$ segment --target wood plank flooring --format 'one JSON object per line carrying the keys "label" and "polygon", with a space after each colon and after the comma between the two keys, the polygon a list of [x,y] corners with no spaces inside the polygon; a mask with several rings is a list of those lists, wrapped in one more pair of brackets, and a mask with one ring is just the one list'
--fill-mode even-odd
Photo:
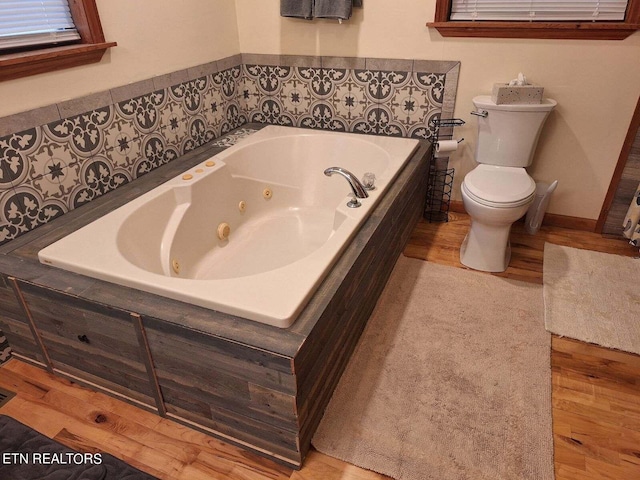
{"label": "wood plank flooring", "polygon": [[[296,480],[379,480],[388,478],[312,451],[308,456],[302,470],[294,471],[148,412],[58,378],[14,358],[0,369],[0,387],[17,392],[16,396],[0,409],[0,414],[6,414],[69,446],[80,450],[108,452],[161,479]],[[553,409],[556,480],[590,480],[601,479],[640,480],[640,357],[571,340],[554,337],[552,343]],[[528,236],[520,225],[515,225],[512,237],[513,255],[511,267],[502,276],[538,283],[542,282],[542,249],[545,241],[634,257],[638,252],[623,241],[603,238],[599,235],[545,226],[537,236]],[[405,255],[438,263],[459,267],[458,248],[469,226],[468,216],[451,213],[451,222],[438,224],[419,222],[405,251]]]}

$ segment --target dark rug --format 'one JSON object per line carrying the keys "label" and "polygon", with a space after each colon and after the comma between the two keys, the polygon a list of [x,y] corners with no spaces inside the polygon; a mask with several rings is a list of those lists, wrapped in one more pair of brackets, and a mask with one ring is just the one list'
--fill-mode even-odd
{"label": "dark rug", "polygon": [[147,474],[106,453],[86,454],[75,451],[41,434],[27,426],[10,417],[0,415],[0,479],[23,480],[155,480],[153,476]]}

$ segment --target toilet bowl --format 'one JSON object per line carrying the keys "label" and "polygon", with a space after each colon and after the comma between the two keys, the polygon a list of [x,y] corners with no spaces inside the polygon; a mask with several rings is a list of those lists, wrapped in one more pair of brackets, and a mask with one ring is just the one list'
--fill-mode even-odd
{"label": "toilet bowl", "polygon": [[462,184],[462,196],[464,206],[471,219],[471,227],[460,248],[460,261],[464,265],[477,270],[492,272],[503,272],[508,266],[511,255],[509,235],[512,223],[525,215],[535,196],[536,183],[527,173],[525,168],[531,165],[540,133],[547,117],[557,104],[556,100],[544,99],[538,104],[496,104],[490,96],[482,95],[473,98],[473,103],[477,110],[471,113],[477,117],[478,137],[475,154],[475,159],[478,165],[464,177]]}
{"label": "toilet bowl", "polygon": [[462,195],[464,207],[471,219],[471,228],[464,240],[460,250],[460,261],[464,265],[477,270],[492,272],[500,272],[505,271],[509,263],[511,253],[509,239],[511,225],[526,213],[535,196],[535,182],[522,167],[510,167],[481,164],[466,175],[462,183]]}

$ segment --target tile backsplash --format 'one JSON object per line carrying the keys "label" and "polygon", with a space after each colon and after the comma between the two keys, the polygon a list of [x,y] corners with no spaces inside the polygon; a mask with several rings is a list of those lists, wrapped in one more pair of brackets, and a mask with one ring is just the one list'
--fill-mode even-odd
{"label": "tile backsplash", "polygon": [[435,132],[430,119],[452,116],[459,66],[458,62],[254,55],[237,56],[60,104],[0,119],[0,244],[5,243],[154,169],[249,122],[253,122],[358,133],[431,139]]}

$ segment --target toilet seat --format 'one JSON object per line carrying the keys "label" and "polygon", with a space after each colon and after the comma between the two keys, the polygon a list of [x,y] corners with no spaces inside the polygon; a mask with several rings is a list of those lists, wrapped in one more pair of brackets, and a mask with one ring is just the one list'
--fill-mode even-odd
{"label": "toilet seat", "polygon": [[476,202],[486,206],[498,208],[506,208],[522,206],[530,202],[535,193],[536,185],[533,179],[529,176],[524,168],[518,167],[510,167],[481,164],[465,176],[462,186],[468,196]]}

